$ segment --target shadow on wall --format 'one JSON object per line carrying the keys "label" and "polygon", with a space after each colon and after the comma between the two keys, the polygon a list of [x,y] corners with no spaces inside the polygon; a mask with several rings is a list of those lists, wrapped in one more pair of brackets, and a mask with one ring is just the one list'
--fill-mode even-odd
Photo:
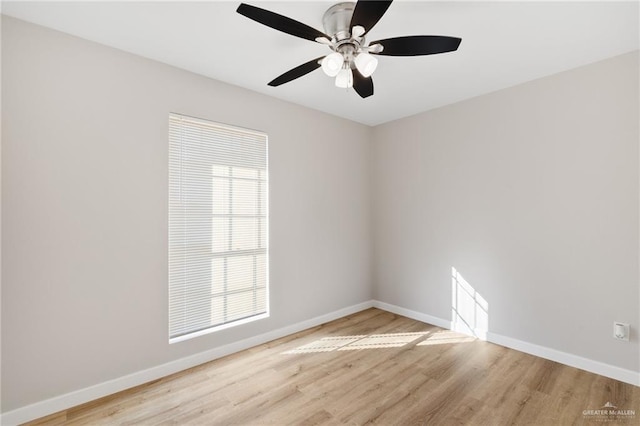
{"label": "shadow on wall", "polygon": [[452,268],[452,330],[476,337],[485,341],[488,330],[488,317],[489,307],[488,303],[464,278],[453,266]]}

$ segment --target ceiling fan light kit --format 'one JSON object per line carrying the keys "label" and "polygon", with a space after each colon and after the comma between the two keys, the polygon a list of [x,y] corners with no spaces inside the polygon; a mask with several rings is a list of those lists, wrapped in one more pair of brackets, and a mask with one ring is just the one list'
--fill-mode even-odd
{"label": "ceiling fan light kit", "polygon": [[375,41],[367,45],[366,36],[385,13],[392,1],[359,0],[355,3],[351,2],[344,2],[333,5],[325,13],[323,17],[324,33],[295,20],[257,7],[242,3],[238,8],[237,12],[259,23],[288,34],[326,45],[332,50],[330,54],[310,61],[288,71],[269,82],[269,86],[278,86],[303,76],[320,67],[327,76],[335,78],[335,86],[342,88],[353,88],[363,99],[373,95],[373,82],[371,77],[378,65],[378,59],[373,55],[402,56],[413,56],[426,55],[456,51],[461,41],[461,38],[442,36],[404,36]]}

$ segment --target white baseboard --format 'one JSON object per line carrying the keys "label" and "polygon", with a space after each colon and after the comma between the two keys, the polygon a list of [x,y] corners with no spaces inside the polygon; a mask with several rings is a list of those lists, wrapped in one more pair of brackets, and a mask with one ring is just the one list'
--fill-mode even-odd
{"label": "white baseboard", "polygon": [[[607,377],[640,387],[640,373],[604,363],[535,344],[526,342],[516,339],[487,331],[486,336],[487,341],[532,355],[536,356]],[[373,305],[374,307],[444,328],[451,329],[452,325],[451,321],[443,319],[390,304],[374,300]]]}
{"label": "white baseboard", "polygon": [[106,396],[155,380],[245,349],[249,348],[317,326],[330,321],[373,307],[374,301],[368,301],[343,308],[336,311],[268,332],[186,357],[98,384],[13,410],[0,414],[0,424],[4,426],[11,426],[27,422]]}
{"label": "white baseboard", "polygon": [[640,372],[626,369],[561,351],[493,333],[487,332],[487,341],[556,362],[607,377],[636,386],[640,386]]}
{"label": "white baseboard", "polygon": [[373,307],[377,308],[423,322],[447,329],[451,329],[452,325],[451,321],[443,319],[419,312],[404,308],[398,306],[375,300],[373,302]]}

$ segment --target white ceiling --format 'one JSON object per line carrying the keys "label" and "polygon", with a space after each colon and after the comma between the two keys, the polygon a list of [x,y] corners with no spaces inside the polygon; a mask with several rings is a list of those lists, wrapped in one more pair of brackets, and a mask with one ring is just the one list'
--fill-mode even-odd
{"label": "white ceiling", "polygon": [[[276,31],[235,13],[240,1],[196,2],[2,2],[2,13],[114,47],[232,84],[369,125],[382,123],[638,49],[639,41],[639,9],[637,1],[617,2],[558,2],[399,1],[393,4],[367,38],[371,40],[404,35],[449,35],[463,38],[458,52],[419,57],[379,57],[379,65],[374,75],[375,95],[363,100],[351,89],[339,89],[319,70],[279,87],[268,87],[266,83],[289,69],[329,52],[325,46]],[[295,19],[322,31],[322,14],[334,1],[296,1],[280,2],[244,0],[249,3]]]}

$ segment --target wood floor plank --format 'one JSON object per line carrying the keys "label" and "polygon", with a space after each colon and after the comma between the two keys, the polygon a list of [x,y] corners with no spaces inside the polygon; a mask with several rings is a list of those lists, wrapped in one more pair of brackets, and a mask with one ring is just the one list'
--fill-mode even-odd
{"label": "wood floor plank", "polygon": [[[456,333],[377,309],[369,309],[359,313],[254,347],[171,376],[34,421],[30,425],[334,425],[530,425],[543,426],[595,424],[601,423],[634,425],[640,423],[640,388]],[[595,419],[584,415],[582,411],[600,409],[607,401],[625,410],[636,410],[636,418]]]}

